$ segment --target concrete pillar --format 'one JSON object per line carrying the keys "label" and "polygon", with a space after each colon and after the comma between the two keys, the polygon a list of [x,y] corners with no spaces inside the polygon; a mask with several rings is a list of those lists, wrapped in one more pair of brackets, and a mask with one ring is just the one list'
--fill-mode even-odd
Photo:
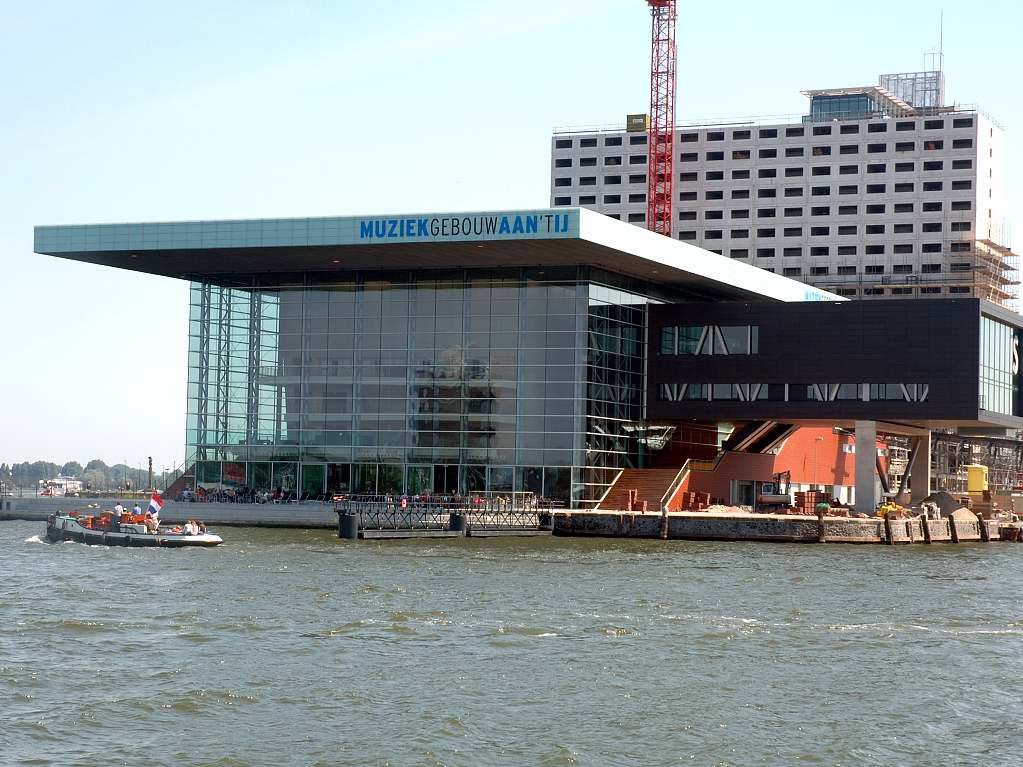
{"label": "concrete pillar", "polygon": [[876,470],[877,450],[876,446],[877,438],[877,426],[875,421],[857,421],[855,423],[855,511],[873,515],[879,500],[877,491]]}
{"label": "concrete pillar", "polygon": [[932,447],[931,432],[929,431],[924,435],[917,437],[918,441],[912,465],[908,467],[911,472],[910,480],[911,490],[911,502],[916,503],[922,501],[930,494],[931,478],[931,451]]}

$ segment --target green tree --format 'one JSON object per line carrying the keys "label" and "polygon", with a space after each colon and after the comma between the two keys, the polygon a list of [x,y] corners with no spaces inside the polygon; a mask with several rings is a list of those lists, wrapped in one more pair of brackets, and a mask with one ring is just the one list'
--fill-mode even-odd
{"label": "green tree", "polygon": [[104,472],[96,469],[86,469],[81,476],[87,490],[98,491],[106,490],[108,487],[108,481]]}
{"label": "green tree", "polygon": [[60,470],[61,474],[66,477],[73,477],[80,478],[84,471],[82,465],[76,461],[68,461]]}

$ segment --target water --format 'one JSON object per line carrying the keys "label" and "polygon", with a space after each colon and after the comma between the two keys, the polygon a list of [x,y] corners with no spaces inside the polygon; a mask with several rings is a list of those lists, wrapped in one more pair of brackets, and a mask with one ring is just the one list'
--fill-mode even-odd
{"label": "water", "polygon": [[0,765],[660,765],[1023,765],[1023,608],[1020,601],[1022,545],[886,547],[579,540],[461,540],[345,543],[322,531],[224,529],[227,545],[215,550],[122,549],[39,543],[40,523],[0,523]]}

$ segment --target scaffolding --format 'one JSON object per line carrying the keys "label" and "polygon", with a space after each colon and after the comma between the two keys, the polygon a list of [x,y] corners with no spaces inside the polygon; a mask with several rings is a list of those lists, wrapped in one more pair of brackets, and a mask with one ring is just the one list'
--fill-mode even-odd
{"label": "scaffolding", "polygon": [[1005,493],[1023,489],[1023,442],[1011,439],[967,436],[935,432],[932,436],[932,484],[935,491],[940,490],[954,494],[967,492],[967,465],[982,465],[988,467],[988,483],[990,491]]}

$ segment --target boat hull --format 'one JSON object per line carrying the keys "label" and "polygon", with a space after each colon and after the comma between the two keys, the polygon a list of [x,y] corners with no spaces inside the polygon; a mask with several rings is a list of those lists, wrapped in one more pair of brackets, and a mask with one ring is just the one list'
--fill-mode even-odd
{"label": "boat hull", "polygon": [[74,517],[50,517],[47,522],[46,539],[52,543],[71,541],[91,545],[172,548],[195,547],[214,547],[224,543],[220,536],[210,533],[198,535],[185,535],[161,531],[156,534],[136,532],[116,532],[112,530],[100,530],[83,527]]}

